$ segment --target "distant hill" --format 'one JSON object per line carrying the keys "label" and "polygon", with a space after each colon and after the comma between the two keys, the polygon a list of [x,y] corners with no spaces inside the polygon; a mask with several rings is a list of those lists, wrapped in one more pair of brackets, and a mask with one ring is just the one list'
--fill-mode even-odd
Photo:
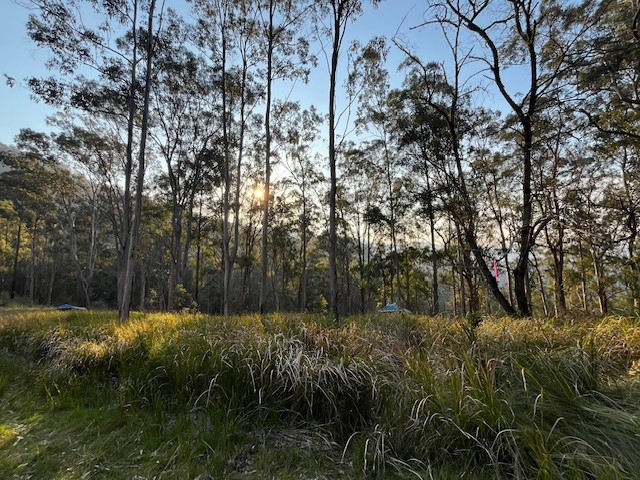
{"label": "distant hill", "polygon": [[16,149],[1,142],[0,143],[0,174],[8,170],[8,168],[3,162],[3,157],[6,155],[10,155],[17,151],[16,150]]}

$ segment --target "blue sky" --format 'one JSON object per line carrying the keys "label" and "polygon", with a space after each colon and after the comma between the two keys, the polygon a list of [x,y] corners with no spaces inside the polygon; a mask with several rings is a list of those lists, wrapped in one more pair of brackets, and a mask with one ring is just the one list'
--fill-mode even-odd
{"label": "blue sky", "polygon": [[[29,91],[24,82],[24,78],[40,73],[46,73],[43,65],[47,57],[45,52],[38,50],[28,37],[25,26],[28,15],[28,11],[9,0],[0,0],[0,43],[3,47],[0,56],[0,141],[6,144],[12,143],[14,137],[21,128],[29,127],[35,130],[41,130],[46,128],[45,117],[53,113],[53,109],[32,99]],[[17,83],[12,87],[6,85],[4,74],[14,77]]]}
{"label": "blue sky", "polygon": [[[0,44],[5,47],[0,55],[0,124],[0,142],[10,144],[21,128],[30,128],[36,130],[46,130],[46,116],[53,114],[55,110],[33,99],[24,81],[26,77],[48,75],[44,65],[47,58],[47,52],[36,47],[28,37],[25,26],[29,12],[11,0],[0,0]],[[408,31],[410,27],[420,23],[426,4],[423,0],[386,0],[376,10],[368,7],[364,14],[349,26],[348,41],[356,37],[363,43],[377,35],[393,36],[405,18],[402,29],[412,42],[419,47],[421,54],[424,58],[443,59],[446,54],[446,49],[437,30]],[[299,99],[305,104],[314,103],[325,112],[328,95],[328,75],[323,59],[320,59],[319,69],[312,74],[310,83],[296,85],[291,99]],[[402,55],[392,46],[389,65],[393,86],[399,86],[402,79],[394,73]],[[167,6],[178,7],[184,5],[183,0],[167,0]],[[9,87],[5,82],[4,74],[16,79],[14,87]],[[343,48],[345,56],[348,43]]]}

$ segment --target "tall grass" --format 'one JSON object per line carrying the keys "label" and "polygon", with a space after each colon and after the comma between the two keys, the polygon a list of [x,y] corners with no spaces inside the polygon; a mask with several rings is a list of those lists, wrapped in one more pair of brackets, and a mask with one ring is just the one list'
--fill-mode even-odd
{"label": "tall grass", "polygon": [[181,411],[202,419],[225,411],[253,428],[295,428],[301,431],[321,431],[328,444],[341,443],[345,458],[353,458],[365,474],[374,476],[391,474],[427,478],[444,478],[470,472],[479,478],[640,478],[640,405],[633,367],[640,357],[640,328],[636,319],[610,317],[598,322],[548,321],[485,318],[477,327],[460,320],[399,316],[357,316],[338,328],[322,317],[285,315],[245,316],[227,319],[197,315],[138,315],[125,324],[117,323],[114,313],[28,314],[0,319],[0,347],[42,365],[44,389],[53,405],[76,401],[87,403],[115,402],[122,407],[149,410],[160,416]]}

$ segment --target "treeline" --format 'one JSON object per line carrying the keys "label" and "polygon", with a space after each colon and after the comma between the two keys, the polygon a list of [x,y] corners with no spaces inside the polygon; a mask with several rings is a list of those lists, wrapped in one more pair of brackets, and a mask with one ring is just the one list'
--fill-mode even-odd
{"label": "treeline", "polygon": [[[335,316],[368,311],[392,301],[417,312],[468,314],[499,311],[518,315],[564,315],[570,311],[635,313],[640,303],[638,237],[640,62],[639,7],[632,2],[587,1],[583,3],[544,1],[425,2],[427,29],[438,28],[450,50],[441,52],[442,62],[429,62],[399,37],[345,45],[346,34],[363,11],[377,4],[350,0],[296,2],[285,0],[194,0],[187,15],[164,9],[153,0],[30,0],[35,9],[27,28],[33,42],[50,50],[52,77],[28,79],[34,94],[61,108],[54,134],[24,130],[2,154],[0,226],[0,287],[3,297],[23,296],[40,304],[66,302],[118,308],[123,320],[131,308],[160,310],[197,309],[208,312],[331,311]],[[319,62],[328,65],[326,97],[310,107],[286,100],[292,83],[304,81]],[[402,52],[401,85],[392,85],[389,50]],[[502,113],[482,106],[490,95],[504,105]],[[99,19],[94,25],[83,24],[83,18]]]}

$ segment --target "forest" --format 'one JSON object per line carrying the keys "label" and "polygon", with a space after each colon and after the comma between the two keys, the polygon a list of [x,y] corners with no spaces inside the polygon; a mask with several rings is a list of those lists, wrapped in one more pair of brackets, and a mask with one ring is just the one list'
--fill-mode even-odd
{"label": "forest", "polygon": [[[364,11],[376,10],[377,0],[196,0],[166,3],[153,0],[20,0],[32,10],[26,29],[34,45],[49,52],[48,75],[24,79],[35,97],[59,109],[46,133],[24,127],[13,143],[0,148],[0,305],[18,297],[33,305],[77,304],[91,308],[117,309],[123,321],[131,310],[210,313],[329,312],[336,318],[373,311],[391,302],[421,314],[543,316],[635,314],[640,306],[640,258],[637,249],[640,195],[639,130],[640,80],[640,7],[637,1],[428,0],[414,9],[405,27],[439,36],[447,48],[427,54],[400,35],[347,42]],[[311,102],[291,101],[287,95],[294,83],[310,89]],[[318,94],[307,81],[313,75],[323,75],[327,86]]]}

